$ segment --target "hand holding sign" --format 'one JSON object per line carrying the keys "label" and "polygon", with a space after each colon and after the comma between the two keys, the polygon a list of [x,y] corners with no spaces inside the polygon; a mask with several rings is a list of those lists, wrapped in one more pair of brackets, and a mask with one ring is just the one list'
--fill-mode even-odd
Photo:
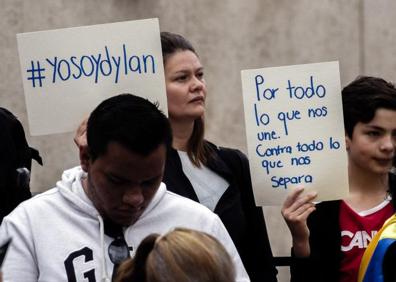
{"label": "hand holding sign", "polygon": [[248,148],[253,185],[255,192],[257,205],[277,205],[282,203],[289,189],[298,185],[303,185],[309,191],[313,189],[319,192],[318,200],[340,198],[346,195],[348,190],[347,169],[347,159],[344,142],[344,134],[338,64],[337,62],[324,63],[242,71],[242,77],[245,118]]}
{"label": "hand holding sign", "polygon": [[310,214],[316,209],[315,205],[312,201],[317,197],[317,193],[313,192],[303,195],[302,194],[304,190],[302,187],[296,187],[287,197],[282,207],[281,212],[287,224],[292,236],[293,240],[293,250],[294,254],[298,257],[305,257],[309,256],[310,252],[309,247],[309,238],[310,232],[307,223],[307,219]]}

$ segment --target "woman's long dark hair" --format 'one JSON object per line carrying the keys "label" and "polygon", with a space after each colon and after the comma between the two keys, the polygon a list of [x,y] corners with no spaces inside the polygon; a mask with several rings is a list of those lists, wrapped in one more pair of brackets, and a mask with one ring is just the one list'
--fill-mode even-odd
{"label": "woman's long dark hair", "polygon": [[[204,120],[203,116],[196,119],[194,122],[193,132],[188,141],[187,148],[187,154],[192,163],[199,168],[202,164],[206,165],[208,161],[213,155],[213,150],[210,146],[204,139],[205,125]],[[181,35],[168,32],[161,32],[161,38],[163,61],[165,65],[168,58],[175,53],[179,51],[185,51],[187,50],[192,52],[198,56],[198,55],[190,42]]]}

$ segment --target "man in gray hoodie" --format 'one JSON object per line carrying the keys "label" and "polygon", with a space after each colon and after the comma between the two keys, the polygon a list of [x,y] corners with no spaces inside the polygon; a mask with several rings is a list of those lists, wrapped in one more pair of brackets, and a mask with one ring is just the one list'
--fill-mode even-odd
{"label": "man in gray hoodie", "polygon": [[80,146],[80,156],[81,166],[65,171],[55,188],[24,202],[5,218],[0,228],[0,243],[10,236],[13,240],[3,267],[4,281],[82,281],[109,281],[117,266],[128,257],[134,255],[137,246],[148,235],[154,233],[163,234],[176,227],[184,227],[203,231],[216,237],[226,248],[233,260],[237,273],[236,281],[250,281],[233,243],[219,218],[213,213],[202,205],[167,191],[165,184],[161,182],[163,174],[167,148],[171,145],[172,138],[169,122],[156,106],[145,99],[129,94],[123,94],[105,100],[91,113],[87,127],[87,146]]}

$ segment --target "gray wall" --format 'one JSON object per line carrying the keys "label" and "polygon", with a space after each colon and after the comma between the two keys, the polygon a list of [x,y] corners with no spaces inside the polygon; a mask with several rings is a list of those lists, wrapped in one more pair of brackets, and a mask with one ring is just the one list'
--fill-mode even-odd
{"label": "gray wall", "polygon": [[[359,74],[379,75],[393,81],[396,68],[396,37],[394,32],[396,3],[390,0],[320,0],[316,1],[304,0],[222,0],[213,1],[205,0],[42,0],[0,0],[0,105],[9,109],[19,117],[27,130],[27,120],[16,45],[16,33],[155,17],[159,17],[161,29],[184,34],[196,46],[206,70],[206,77],[209,88],[207,120],[207,138],[220,145],[236,147],[246,152],[240,77],[240,70],[245,69],[336,60],[340,61],[341,81],[343,86]],[[64,168],[78,164],[78,152],[72,141],[72,134],[63,134],[55,136],[28,137],[31,144],[40,150],[45,162],[44,168],[33,166],[32,190],[36,192],[43,191],[53,186]],[[290,238],[279,213],[279,208],[265,208],[274,255],[289,255]],[[283,267],[278,281],[287,281],[288,269]]]}

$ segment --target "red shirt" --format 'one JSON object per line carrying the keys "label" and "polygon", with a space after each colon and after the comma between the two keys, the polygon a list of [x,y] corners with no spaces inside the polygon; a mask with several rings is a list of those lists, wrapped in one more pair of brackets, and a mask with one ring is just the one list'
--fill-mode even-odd
{"label": "red shirt", "polygon": [[371,209],[357,213],[343,201],[341,202],[340,209],[340,216],[339,218],[341,234],[341,249],[343,256],[341,260],[340,275],[340,282],[352,282],[357,281],[357,276],[362,256],[367,246],[373,237],[382,226],[383,224],[394,212],[393,208],[389,200],[385,200],[384,202]]}

